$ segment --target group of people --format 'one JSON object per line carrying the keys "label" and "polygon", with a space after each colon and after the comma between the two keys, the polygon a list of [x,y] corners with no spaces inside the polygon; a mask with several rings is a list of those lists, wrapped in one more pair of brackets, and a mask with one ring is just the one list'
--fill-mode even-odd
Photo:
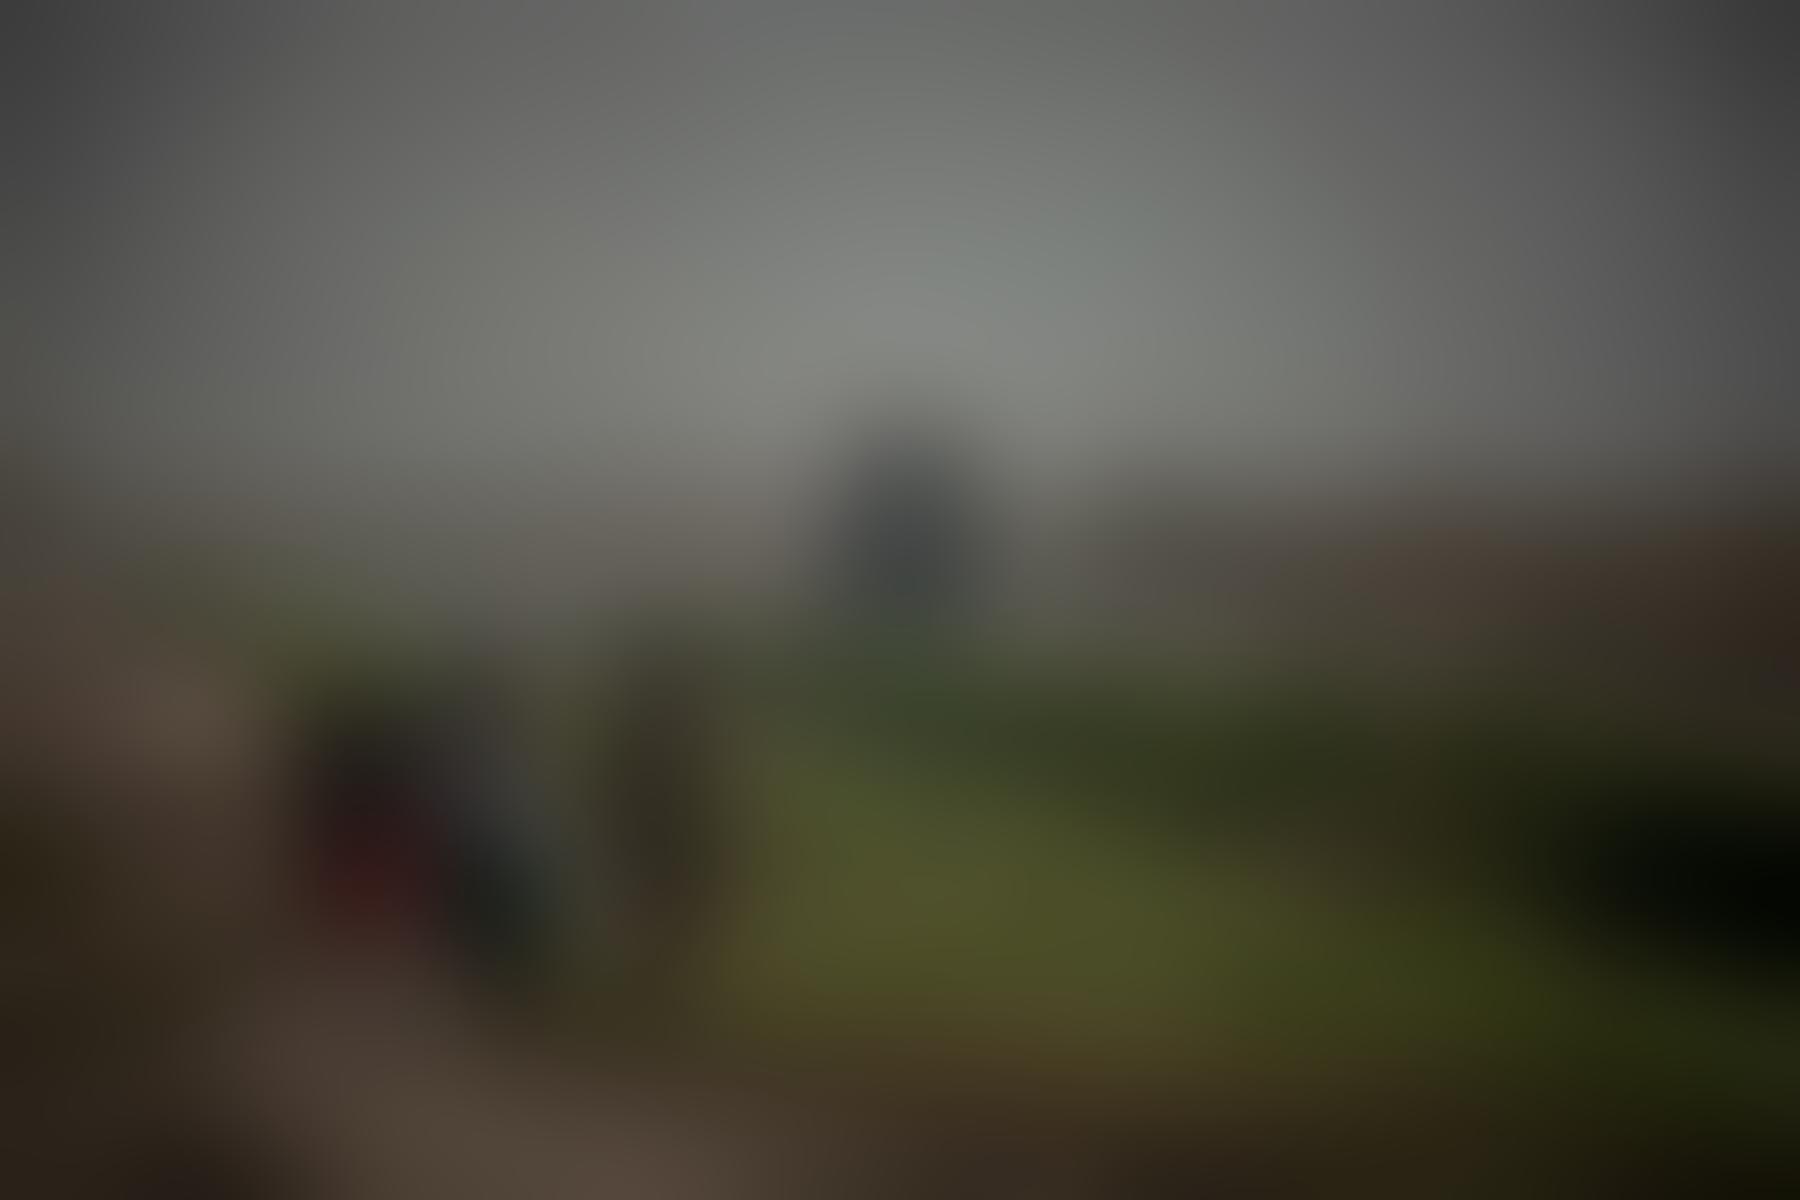
{"label": "group of people", "polygon": [[328,706],[310,723],[302,784],[308,876],[326,926],[340,939],[389,948],[402,944],[448,950],[450,959],[486,988],[509,993],[532,987],[583,903],[601,907],[622,985],[664,993],[687,971],[705,929],[715,919],[721,870],[712,731],[700,662],[686,647],[660,641],[637,644],[618,666],[598,731],[585,741],[596,751],[562,804],[543,764],[530,713],[501,669],[473,668],[390,695],[366,691]]}

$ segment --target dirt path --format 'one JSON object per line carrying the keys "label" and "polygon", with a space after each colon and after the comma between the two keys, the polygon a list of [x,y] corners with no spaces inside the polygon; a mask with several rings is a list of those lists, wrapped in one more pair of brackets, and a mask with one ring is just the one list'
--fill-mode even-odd
{"label": "dirt path", "polygon": [[230,1031],[225,1053],[233,1088],[257,1128],[278,1131],[287,1174],[302,1194],[387,1200],[479,1198],[643,1197],[655,1200],[700,1200],[836,1194],[825,1181],[856,1176],[886,1133],[837,1115],[774,1100],[765,1094],[639,1064],[611,1069],[571,1061],[530,1040],[497,1033],[429,972],[337,967],[309,970],[266,990]]}

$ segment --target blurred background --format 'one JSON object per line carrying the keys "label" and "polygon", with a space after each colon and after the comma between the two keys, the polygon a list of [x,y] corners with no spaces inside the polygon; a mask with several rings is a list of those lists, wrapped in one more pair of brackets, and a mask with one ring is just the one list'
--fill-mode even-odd
{"label": "blurred background", "polygon": [[1706,1196],[1800,1192],[1800,361],[1795,360],[1796,45],[1773,2],[1403,4],[693,0],[575,5],[133,5],[80,0],[8,12],[0,471],[0,1044],[0,1190],[23,1196]]}

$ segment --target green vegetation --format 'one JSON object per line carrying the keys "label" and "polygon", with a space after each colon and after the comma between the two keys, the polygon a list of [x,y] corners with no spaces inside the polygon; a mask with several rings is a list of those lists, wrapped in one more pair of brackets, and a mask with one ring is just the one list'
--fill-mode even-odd
{"label": "green vegetation", "polygon": [[[1584,928],[1563,885],[1608,819],[1646,810],[1685,820],[1724,812],[1800,814],[1797,777],[1772,763],[1515,688],[1409,704],[1321,676],[1039,660],[870,646],[769,650],[733,659],[725,690],[733,816],[744,857],[730,924],[705,992],[704,1031],[719,1050],[777,1061],[822,1060],[869,1072],[934,1063],[951,1072],[1048,1074],[1121,1094],[1225,1096],[1259,1087],[1358,1095],[1358,1081],[1410,1078],[1517,1106],[1556,1129],[1606,1112],[1653,1127],[1717,1123],[1776,1137],[1800,1101],[1800,996],[1792,956],[1756,982]],[[605,697],[559,698],[557,738],[580,776]],[[340,655],[330,675],[383,676],[378,655]]]}
{"label": "green vegetation", "polygon": [[1701,805],[1796,810],[1794,780],[1774,769],[1566,719],[1516,701],[1396,715],[1310,680],[1256,685],[854,656],[751,674],[740,738],[746,778],[745,843],[755,876],[713,991],[716,1032],[744,1044],[894,1063],[921,1054],[997,1065],[1045,1062],[1124,1089],[1220,1089],[1235,1081],[1318,1083],[1390,1072],[1413,1073],[1551,1109],[1599,1105],[1663,1116],[1741,1114],[1751,1128],[1780,1129],[1800,1091],[1800,996],[1789,971],[1768,988],[1587,936],[1551,887],[1588,815],[1681,795]]}

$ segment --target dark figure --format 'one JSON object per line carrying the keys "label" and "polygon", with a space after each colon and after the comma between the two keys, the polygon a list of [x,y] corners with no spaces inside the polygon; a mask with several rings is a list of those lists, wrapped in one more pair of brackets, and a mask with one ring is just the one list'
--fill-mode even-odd
{"label": "dark figure", "polygon": [[723,838],[719,823],[715,751],[702,662],[693,647],[665,636],[640,643],[622,667],[602,783],[602,854],[609,871],[608,882],[624,925],[627,983],[647,1006],[666,1013],[690,984],[697,958],[718,917],[723,881]]}
{"label": "dark figure", "polygon": [[423,770],[418,724],[389,699],[361,696],[337,704],[315,721],[306,749],[305,790],[309,868],[328,924],[337,934],[359,939],[419,941],[428,935],[436,907],[438,840],[427,773]]}
{"label": "dark figure", "polygon": [[513,992],[529,984],[543,958],[551,908],[546,866],[536,820],[538,794],[513,700],[500,673],[480,668],[453,682],[439,698],[431,724],[430,747],[433,797],[443,829],[443,914],[450,943],[461,965],[479,982],[499,991]]}

